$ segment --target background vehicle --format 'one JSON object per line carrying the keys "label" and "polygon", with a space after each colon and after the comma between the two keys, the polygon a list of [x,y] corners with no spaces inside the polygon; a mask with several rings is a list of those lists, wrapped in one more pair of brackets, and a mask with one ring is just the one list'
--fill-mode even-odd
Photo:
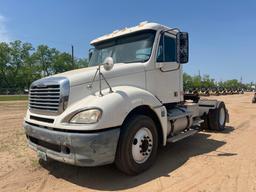
{"label": "background vehicle", "polygon": [[256,103],[256,93],[254,93],[254,95],[252,99],[252,103]]}
{"label": "background vehicle", "polygon": [[210,95],[214,95],[219,96],[220,94],[219,88],[218,87],[214,87],[210,89]]}
{"label": "background vehicle", "polygon": [[201,88],[199,91],[199,95],[202,96],[210,96],[210,90],[207,88]]}
{"label": "background vehicle", "polygon": [[218,131],[222,131],[230,118],[224,103],[220,101],[200,99],[198,95],[183,95],[182,64],[188,63],[188,33],[175,29],[169,28],[160,24],[143,22],[132,28],[120,30],[93,40],[90,44],[95,47],[90,52],[90,67],[56,75],[33,82],[30,89],[30,103],[25,119],[24,126],[30,147],[36,151],[39,157],[45,160],[49,158],[80,166],[96,166],[115,162],[116,166],[122,171],[131,175],[137,174],[149,168],[154,163],[159,145],[165,146],[169,142],[173,143],[192,135],[205,128]]}

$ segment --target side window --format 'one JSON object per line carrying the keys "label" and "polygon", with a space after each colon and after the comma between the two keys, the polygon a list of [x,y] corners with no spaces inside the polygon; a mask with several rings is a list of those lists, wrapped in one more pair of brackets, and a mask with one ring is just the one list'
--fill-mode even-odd
{"label": "side window", "polygon": [[176,60],[176,42],[175,38],[172,38],[166,35],[162,35],[160,40],[157,55],[157,62],[175,62]]}

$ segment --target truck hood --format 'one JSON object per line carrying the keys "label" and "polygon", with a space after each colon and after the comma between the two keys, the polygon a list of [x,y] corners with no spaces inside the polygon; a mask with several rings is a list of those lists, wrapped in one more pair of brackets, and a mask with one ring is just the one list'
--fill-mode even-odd
{"label": "truck hood", "polygon": [[[64,77],[68,78],[70,82],[70,86],[76,86],[84,84],[91,82],[95,74],[98,67],[99,66],[93,66],[95,67],[90,67],[86,68],[78,69],[51,76],[54,77]],[[121,63],[117,63],[119,64],[115,64],[113,69],[110,71],[105,71],[102,66],[101,71],[104,75],[106,79],[109,79],[122,76],[125,78],[124,76],[144,71],[145,69],[143,64],[139,63],[131,63],[127,64]],[[97,76],[96,81],[98,78]]]}

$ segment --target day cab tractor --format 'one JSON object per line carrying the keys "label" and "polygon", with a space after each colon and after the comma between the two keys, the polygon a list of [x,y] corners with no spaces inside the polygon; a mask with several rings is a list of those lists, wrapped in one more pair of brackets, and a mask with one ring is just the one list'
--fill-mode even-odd
{"label": "day cab tractor", "polygon": [[92,48],[89,53],[89,67],[66,72],[37,80],[31,84],[29,96],[29,105],[24,122],[24,127],[29,147],[36,151],[40,159],[46,160],[51,159],[79,166],[96,166],[114,163],[118,169],[129,175],[136,175],[148,169],[155,161],[159,147],[175,142],[195,134],[203,129],[221,131],[225,129],[225,124],[229,119],[228,112],[223,101],[201,99],[197,96],[190,95],[186,96],[183,91],[182,65],[188,62],[189,51],[188,46],[188,33],[182,32],[177,28],[171,28],[155,23],[142,22],[137,26],[114,31],[114,32],[91,41]]}

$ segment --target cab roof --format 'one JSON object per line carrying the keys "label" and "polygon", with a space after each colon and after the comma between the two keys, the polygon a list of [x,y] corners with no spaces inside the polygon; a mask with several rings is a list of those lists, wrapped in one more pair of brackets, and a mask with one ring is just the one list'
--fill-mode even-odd
{"label": "cab roof", "polygon": [[98,43],[102,41],[103,41],[117,37],[127,34],[135,32],[149,29],[156,30],[164,29],[165,30],[172,29],[157,23],[150,23],[146,21],[145,21],[143,22],[142,22],[138,25],[133,27],[121,29],[122,30],[116,30],[111,33],[100,37],[91,41],[90,44],[93,45]]}

